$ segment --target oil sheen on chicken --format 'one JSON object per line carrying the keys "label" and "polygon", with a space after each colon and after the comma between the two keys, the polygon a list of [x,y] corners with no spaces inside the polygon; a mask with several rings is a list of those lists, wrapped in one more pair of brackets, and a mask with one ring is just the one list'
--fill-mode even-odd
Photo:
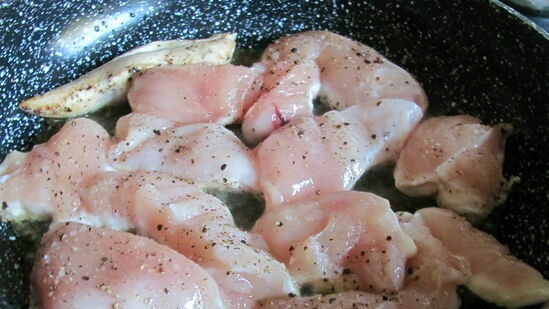
{"label": "oil sheen on chicken", "polygon": [[398,221],[387,200],[370,193],[351,191],[344,191],[330,194],[324,194],[305,202],[283,205],[266,213],[256,222],[253,231],[263,235],[273,255],[288,266],[290,272],[299,283],[312,285],[322,291],[342,291],[352,289],[358,289],[370,292],[394,292],[401,289],[404,279],[406,260],[417,251],[412,239],[401,230]]}
{"label": "oil sheen on chicken", "polygon": [[453,210],[474,220],[482,219],[488,215],[494,207],[505,200],[507,189],[506,181],[503,177],[502,172],[505,140],[506,136],[504,127],[500,126],[491,127],[481,124],[480,120],[471,116],[445,116],[435,117],[425,120],[412,135],[403,150],[397,162],[394,174],[396,187],[405,193],[414,196],[422,196],[437,195],[438,203],[442,206]]}
{"label": "oil sheen on chicken", "polygon": [[148,238],[134,235],[130,233],[67,222],[53,225],[43,238],[41,247],[38,253],[32,276],[32,283],[39,308],[195,308],[225,308],[219,288],[213,278],[197,264],[175,251]]}

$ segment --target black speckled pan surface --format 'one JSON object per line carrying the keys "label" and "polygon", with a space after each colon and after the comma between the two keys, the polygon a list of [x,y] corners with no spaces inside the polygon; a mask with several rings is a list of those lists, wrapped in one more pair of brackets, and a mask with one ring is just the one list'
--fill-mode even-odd
{"label": "black speckled pan surface", "polygon": [[[499,2],[485,0],[323,1],[172,1],[168,0],[92,1],[6,1],[0,2],[0,112],[0,160],[11,150],[27,150],[37,141],[36,136],[48,128],[45,121],[18,111],[17,104],[22,100],[69,81],[130,48],[153,40],[204,37],[220,32],[239,32],[239,46],[260,48],[281,35],[308,29],[326,29],[354,38],[375,48],[414,74],[423,85],[430,99],[432,114],[471,113],[488,123],[509,122],[517,128],[507,145],[505,173],[522,178],[505,204],[497,208],[482,228],[489,231],[516,255],[542,272],[549,279],[549,198],[547,192],[549,181],[548,161],[549,127],[549,35],[519,16],[513,15]],[[27,306],[29,265],[23,264],[18,239],[5,223],[0,230],[0,308],[17,308]],[[465,297],[463,308],[497,308],[472,297]]]}

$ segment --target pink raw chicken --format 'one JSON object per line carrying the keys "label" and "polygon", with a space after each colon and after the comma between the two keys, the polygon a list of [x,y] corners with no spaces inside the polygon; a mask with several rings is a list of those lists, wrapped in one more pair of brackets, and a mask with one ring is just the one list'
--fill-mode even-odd
{"label": "pink raw chicken", "polygon": [[506,196],[506,182],[502,174],[505,138],[504,128],[499,126],[492,127],[481,124],[479,119],[469,116],[443,116],[426,119],[410,137],[397,162],[394,174],[396,187],[405,193],[414,196],[427,196],[437,194],[437,198],[440,205],[453,210],[474,220],[487,216],[495,206],[503,201]]}
{"label": "pink raw chicken", "polygon": [[5,205],[1,211],[3,220],[44,219],[53,215],[56,220],[71,217],[73,211],[79,207],[80,199],[76,192],[89,176],[108,170],[112,170],[106,157],[106,151],[110,144],[109,135],[100,125],[93,121],[85,118],[79,118],[67,122],[48,142],[35,146],[30,152],[24,153],[15,151],[10,154],[0,166],[0,199]]}
{"label": "pink raw chicken", "polygon": [[246,139],[254,143],[260,141],[277,128],[293,119],[313,115],[313,99],[319,96],[321,102],[329,108],[340,110],[369,101],[377,101],[381,99],[399,99],[415,102],[424,112],[427,106],[427,100],[423,89],[409,73],[392,63],[370,47],[342,36],[325,31],[308,31],[281,38],[267,47],[263,54],[262,61],[254,65],[264,69],[264,86],[260,92],[260,97],[245,115],[243,123],[243,134]]}
{"label": "pink raw chicken", "polygon": [[460,302],[456,290],[459,285],[463,284],[470,273],[468,264],[466,260],[449,252],[440,241],[432,236],[419,215],[414,215],[407,213],[399,213],[398,217],[403,231],[412,238],[417,246],[417,254],[406,261],[406,275],[404,281],[403,288],[395,293],[375,293],[360,291],[351,291],[306,297],[291,297],[263,300],[259,302],[257,308],[287,309],[298,308],[315,308],[319,309],[344,308],[403,309],[425,308],[430,309],[459,309]]}
{"label": "pink raw chicken", "polygon": [[459,308],[461,303],[457,294],[457,288],[465,283],[471,272],[469,263],[466,259],[451,252],[442,241],[434,237],[420,215],[403,212],[398,214],[400,224],[404,232],[413,239],[418,249],[417,254],[406,262],[406,276],[403,290],[397,294],[396,299],[403,307],[441,309]]}
{"label": "pink raw chicken", "polygon": [[482,298],[508,308],[516,308],[549,301],[549,281],[543,278],[538,271],[510,254],[508,249],[491,236],[473,227],[466,220],[449,210],[438,208],[425,208],[417,211],[434,237],[440,240],[452,253],[465,259],[470,263],[471,274],[465,283],[470,290]]}
{"label": "pink raw chicken", "polygon": [[184,125],[150,114],[131,113],[119,119],[116,128],[115,142],[109,150],[109,157],[113,166],[120,170],[133,171],[159,171],[194,180],[212,187],[228,190],[242,190],[259,192],[257,171],[255,160],[250,149],[243,144],[233,132],[218,124],[210,124],[204,123]]}
{"label": "pink raw chicken", "polygon": [[267,47],[263,54],[263,61],[287,61],[295,63],[300,63],[304,61],[315,61],[320,71],[321,86],[319,95],[324,104],[331,108],[340,110],[369,100],[396,98],[412,101],[419,105],[424,112],[427,107],[427,98],[421,86],[408,72],[391,62],[373,49],[363,44],[346,37],[326,31],[306,31],[278,39]]}
{"label": "pink raw chicken", "polygon": [[259,171],[259,183],[266,199],[267,209],[283,203],[301,201],[319,194],[351,189],[364,172],[375,165],[394,161],[404,144],[406,138],[419,122],[423,114],[418,106],[412,102],[398,99],[386,99],[377,101],[368,101],[351,107],[342,111],[331,111],[315,118],[307,117],[295,120],[272,134],[255,149]]}
{"label": "pink raw chicken", "polygon": [[224,308],[218,286],[211,276],[196,264],[182,255],[171,249],[146,238],[123,232],[89,226],[76,223],[61,223],[54,226],[45,234],[33,269],[32,280],[35,295],[40,308],[202,308]]}
{"label": "pink raw chicken", "polygon": [[261,68],[263,72],[262,79],[263,85],[257,99],[254,103],[244,115],[242,123],[243,138],[252,143],[256,143],[262,140],[275,130],[286,124],[290,119],[304,117],[313,115],[313,99],[317,96],[320,85],[318,68],[314,62],[304,62],[297,64],[284,61],[274,63],[268,62],[255,64],[254,67]]}
{"label": "pink raw chicken", "polygon": [[256,222],[253,231],[264,236],[273,255],[285,263],[296,280],[302,284],[311,284],[325,291],[341,291],[351,289],[359,289],[371,292],[395,292],[402,288],[404,277],[406,260],[415,253],[416,248],[412,240],[401,230],[396,216],[392,211],[387,200],[370,193],[350,191],[345,191],[329,194],[325,194],[303,203],[287,204],[266,213]]}
{"label": "pink raw chicken", "polygon": [[193,182],[157,172],[112,172],[99,175],[85,187],[80,190],[85,211],[82,218],[94,225],[126,230],[135,230],[138,234],[147,236],[183,254],[201,266],[214,277],[225,295],[227,305],[232,308],[251,305],[255,300],[298,292],[284,264],[277,261],[261,248],[267,246],[259,236],[242,231],[236,227],[229,209],[219,200],[213,196],[205,193]]}
{"label": "pink raw chicken", "polygon": [[133,112],[144,113],[153,113],[174,121],[184,124],[203,123],[217,123],[221,125],[226,125],[232,123],[241,118],[247,98],[250,93],[251,86],[258,72],[254,69],[242,66],[237,66],[228,64],[224,65],[201,64],[193,64],[165,66],[142,71],[134,75],[128,94],[128,100]]}

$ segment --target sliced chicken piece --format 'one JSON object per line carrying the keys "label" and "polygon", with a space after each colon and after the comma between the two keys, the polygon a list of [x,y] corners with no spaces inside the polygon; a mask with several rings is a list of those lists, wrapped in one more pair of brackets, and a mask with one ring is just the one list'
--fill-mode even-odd
{"label": "sliced chicken piece", "polygon": [[420,215],[414,215],[407,213],[398,213],[398,218],[403,231],[412,238],[417,248],[417,253],[406,261],[406,274],[402,289],[392,293],[385,291],[381,293],[374,293],[362,291],[350,291],[305,297],[296,296],[262,300],[257,304],[256,308],[374,308],[378,309],[399,308],[457,309],[461,305],[457,293],[457,287],[465,282],[467,277],[470,273],[467,260],[453,254],[437,239],[433,237],[423,222]]}
{"label": "sliced chicken piece", "polygon": [[220,65],[214,65],[207,63],[199,64],[173,65],[147,69],[133,75],[128,94],[128,100],[133,112],[142,113],[152,113],[183,124],[206,123],[216,123],[222,125],[228,125],[238,120],[242,117],[244,105],[253,81],[259,73],[256,69],[228,64]]}
{"label": "sliced chicken piece", "polygon": [[73,81],[40,95],[31,98],[21,103],[20,108],[30,113],[44,117],[66,118],[80,116],[98,109],[106,105],[124,101],[129,87],[129,81],[133,73],[149,68],[170,64],[183,64],[204,62],[218,64],[224,64],[230,61],[236,45],[236,34],[218,34],[206,39],[192,40],[177,40],[153,42],[129,51],[119,56]]}
{"label": "sliced chicken piece", "polygon": [[508,308],[515,308],[549,301],[549,281],[543,278],[539,272],[530,266],[511,255],[508,249],[491,236],[473,227],[464,219],[452,211],[439,208],[425,208],[417,211],[433,235],[445,245],[450,252],[469,261],[471,268],[471,275],[467,278],[466,285],[471,291],[486,300]]}
{"label": "sliced chicken piece", "polygon": [[[435,173],[436,168],[450,158],[454,154],[460,151],[464,148],[471,148],[478,144],[478,140],[490,129],[482,125],[480,119],[466,115],[460,116],[447,116],[435,117],[427,119],[422,123],[412,135],[401,155],[400,159],[397,163],[395,174],[396,184],[401,190],[410,195],[429,195],[437,193],[436,181],[438,177]],[[415,164],[407,164],[406,159],[408,159]]]}
{"label": "sliced chicken piece", "polygon": [[406,276],[403,290],[398,293],[395,300],[407,307],[414,308],[448,309],[460,307],[461,302],[457,294],[457,288],[465,283],[471,272],[468,260],[449,251],[442,242],[433,236],[420,215],[402,212],[398,214],[399,221],[404,232],[413,239],[417,247],[417,254],[406,262]]}
{"label": "sliced chicken piece", "polygon": [[384,57],[372,48],[346,37],[326,31],[307,31],[280,38],[268,46],[263,54],[263,61],[287,61],[295,63],[300,63],[304,61],[315,61],[320,70],[321,87],[319,95],[324,104],[334,109],[343,109],[370,100],[396,98],[412,101],[419,105],[424,112],[427,107],[427,98],[421,86],[410,74]]}
{"label": "sliced chicken piece", "polygon": [[422,88],[409,73],[391,62],[369,47],[345,37],[325,31],[308,31],[281,38],[267,47],[263,54],[262,61],[255,64],[255,66],[264,68],[263,88],[257,101],[245,115],[243,123],[243,136],[252,143],[260,141],[282,125],[293,119],[313,115],[313,99],[318,96],[328,108],[340,110],[369,101],[378,101],[382,99],[401,99],[414,102],[424,111],[427,106],[427,99]]}
{"label": "sliced chicken piece", "polygon": [[[366,170],[372,166],[395,162],[404,146],[405,142],[412,132],[417,126],[423,117],[423,113],[420,108],[411,101],[396,99],[385,99],[381,100],[371,100],[355,105],[340,112],[341,117],[340,121],[343,126],[350,124],[358,124],[359,126],[354,128],[362,144],[361,153],[370,153],[374,156],[365,155],[366,159],[361,161],[367,165],[360,168]],[[330,118],[337,114],[335,111],[327,114],[325,118]],[[339,146],[344,148],[345,144]],[[335,139],[328,137],[334,141]]]}
{"label": "sliced chicken piece", "polygon": [[387,200],[370,193],[350,191],[345,191],[329,194],[324,194],[302,203],[286,204],[267,212],[256,222],[253,231],[264,237],[273,255],[282,262],[286,263],[292,275],[301,285],[310,284],[323,291],[342,291],[350,289],[359,289],[371,292],[394,292],[402,288],[404,277],[406,260],[415,253],[416,248],[412,240],[401,230],[396,216],[392,211]]}
{"label": "sliced chicken piece", "polygon": [[77,191],[89,177],[95,174],[112,169],[106,156],[107,150],[110,144],[109,135],[100,125],[93,121],[85,118],[79,118],[67,122],[48,142],[34,146],[30,152],[22,153],[17,151],[10,153],[0,166],[0,200],[3,206],[0,212],[4,220],[17,221],[49,218],[51,216],[59,220],[70,217],[75,209],[79,209],[80,201]]}
{"label": "sliced chicken piece", "polygon": [[201,183],[206,183],[209,187],[231,190],[242,190],[258,192],[258,179],[255,160],[250,149],[243,144],[233,132],[218,124],[202,124],[182,125],[151,114],[132,113],[118,120],[116,131],[115,142],[108,155],[114,167],[120,170],[133,171],[157,171],[169,173],[184,178],[189,178]]}
{"label": "sliced chicken piece", "polygon": [[160,132],[178,126],[178,123],[161,116],[156,115],[149,113],[137,113],[130,113],[119,118],[116,123],[115,129],[114,142],[118,142],[123,139],[127,139],[126,144],[118,144],[114,143],[113,149],[119,149],[120,152],[127,151],[132,149],[152,138]]}
{"label": "sliced chicken piece", "polygon": [[242,128],[243,136],[249,143],[256,143],[262,140],[275,130],[288,123],[290,119],[313,115],[313,100],[317,95],[320,87],[319,74],[318,68],[314,62],[304,62],[296,64],[285,61],[281,61],[273,63],[258,63],[254,67],[260,67],[263,72],[262,77],[262,86],[258,97],[244,115],[242,123]]}
{"label": "sliced chicken piece", "polygon": [[141,172],[132,173],[120,172],[112,172],[97,176],[95,180],[81,190],[83,205],[85,205],[85,219],[94,225],[127,230],[135,230],[138,234],[147,236],[183,254],[201,266],[214,277],[232,308],[243,308],[262,298],[285,295],[298,292],[295,285],[284,264],[277,261],[263,249],[265,244],[261,237],[239,230],[234,224],[231,213],[223,203],[212,195],[206,194],[193,181],[185,180],[165,174]]}
{"label": "sliced chicken piece", "polygon": [[44,235],[32,274],[32,286],[38,305],[42,308],[203,308],[225,308],[219,288],[213,278],[198,265],[175,251],[150,239],[128,233],[68,222],[53,225],[50,231]]}
{"label": "sliced chicken piece", "polygon": [[292,122],[272,134],[255,149],[259,170],[259,183],[266,200],[267,207],[274,207],[278,204],[301,201],[319,194],[351,189],[364,172],[373,166],[395,160],[406,138],[419,122],[422,116],[420,108],[412,102],[396,99],[388,99],[377,101],[370,101],[355,105],[343,111],[331,111],[315,118],[305,117]]}
{"label": "sliced chicken piece", "polygon": [[266,201],[266,207],[270,208],[283,203],[290,203],[314,196],[316,192],[320,193],[326,190],[338,191],[350,187],[345,167],[351,164],[350,159],[340,162],[335,159],[328,143],[322,137],[322,133],[314,119],[306,117],[298,120],[286,126],[272,134],[255,149],[259,170],[259,182]]}
{"label": "sliced chicken piece", "polygon": [[505,127],[499,126],[491,127],[486,125],[482,125],[479,119],[469,116],[442,116],[428,119],[422,123],[411,136],[398,159],[394,174],[396,187],[407,194],[414,196],[422,196],[437,195],[437,199],[440,206],[451,209],[473,220],[481,219],[487,216],[494,207],[505,200],[509,186],[503,176],[502,171],[506,133]]}

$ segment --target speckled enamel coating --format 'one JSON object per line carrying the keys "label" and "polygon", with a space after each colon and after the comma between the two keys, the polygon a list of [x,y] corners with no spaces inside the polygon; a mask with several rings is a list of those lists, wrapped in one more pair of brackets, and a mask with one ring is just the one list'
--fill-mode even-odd
{"label": "speckled enamel coating", "polygon": [[[0,137],[0,160],[11,150],[28,150],[41,132],[48,131],[48,124],[45,120],[25,114],[16,108],[20,101],[67,82],[131,48],[151,41],[181,38],[202,38],[218,32],[238,32],[240,48],[261,48],[281,35],[309,29],[327,29],[356,39],[373,47],[412,73],[423,84],[431,104],[431,114],[469,113],[490,123],[511,122],[516,129],[507,145],[505,174],[521,176],[522,182],[515,187],[506,203],[498,208],[482,228],[491,232],[515,254],[549,277],[549,204],[546,191],[549,180],[547,155],[548,151],[549,119],[549,35],[521,17],[511,14],[499,2],[486,0],[323,1],[172,1],[168,0],[80,1],[24,1],[8,0],[0,3]],[[28,269],[17,249],[18,243],[6,225],[0,225],[0,308],[16,307],[27,302]],[[465,298],[464,307],[493,308],[475,298]]]}

